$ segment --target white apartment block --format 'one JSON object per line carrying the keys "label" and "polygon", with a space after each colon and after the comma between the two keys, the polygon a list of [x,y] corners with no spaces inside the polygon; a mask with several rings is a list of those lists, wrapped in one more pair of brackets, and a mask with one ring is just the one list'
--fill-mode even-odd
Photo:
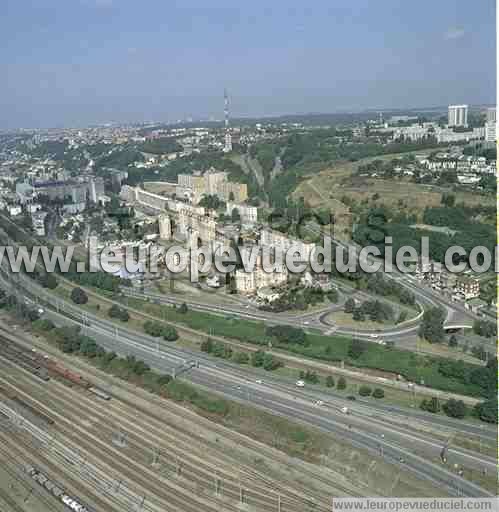
{"label": "white apartment block", "polygon": [[287,283],[288,275],[288,271],[284,264],[277,267],[275,271],[266,273],[259,265],[253,271],[247,272],[243,269],[235,271],[235,285],[237,292],[246,295],[255,295],[259,289],[280,286]]}
{"label": "white apartment block", "polygon": [[262,229],[260,239],[260,244],[264,247],[266,246],[271,248],[276,251],[281,251],[283,255],[289,250],[291,249],[299,253],[302,260],[309,261],[315,247],[315,243],[309,243],[299,240],[290,238],[286,235],[280,232],[267,229]]}
{"label": "white apartment block", "polygon": [[232,215],[233,210],[237,209],[240,215],[243,224],[256,224],[258,217],[258,212],[257,208],[253,206],[249,206],[241,204],[237,204],[232,202],[227,202],[226,213],[228,216]]}
{"label": "white apartment block", "polygon": [[496,123],[497,120],[496,115],[496,108],[494,107],[487,109],[486,118],[487,123],[492,122],[492,123]]}
{"label": "white apartment block", "polygon": [[448,110],[448,126],[450,127],[463,126],[467,126],[468,122],[468,105],[449,105]]}
{"label": "white apartment block", "polygon": [[485,125],[485,140],[486,142],[495,143],[496,141],[497,136],[496,127],[496,121],[487,121]]}

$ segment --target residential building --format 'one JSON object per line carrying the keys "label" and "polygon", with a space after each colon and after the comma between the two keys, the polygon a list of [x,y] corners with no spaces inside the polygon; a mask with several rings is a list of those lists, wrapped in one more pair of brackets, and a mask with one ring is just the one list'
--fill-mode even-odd
{"label": "residential building", "polygon": [[497,119],[496,118],[496,108],[494,107],[487,109],[486,118],[486,122],[496,123]]}
{"label": "residential building", "polygon": [[474,298],[478,298],[480,293],[480,284],[478,280],[467,276],[463,276],[458,278],[456,288],[458,293],[462,295],[466,301]]}
{"label": "residential building", "polygon": [[[284,263],[280,264],[275,264],[273,272],[265,272],[262,267],[261,257],[258,257],[256,263],[255,268],[251,271],[246,272],[244,269],[237,269],[234,274],[235,282],[235,287],[238,293],[249,295],[255,295],[260,288],[273,288],[281,286],[287,283],[288,275],[288,271]],[[240,248],[240,251],[251,251],[252,246]],[[250,261],[249,256],[245,257],[243,255],[243,260]]]}
{"label": "residential building", "polygon": [[257,222],[258,216],[258,209],[253,206],[249,206],[241,204],[237,204],[229,201],[226,207],[226,215],[231,216],[234,209],[237,209],[241,218],[242,224],[253,224]]}
{"label": "residential building", "polygon": [[459,126],[466,127],[468,124],[468,105],[449,105],[448,110],[448,127],[455,127]]}
{"label": "residential building", "polygon": [[264,247],[269,247],[276,251],[280,251],[284,256],[290,248],[300,255],[303,261],[309,261],[316,244],[304,242],[300,240],[289,238],[286,234],[266,228],[262,230],[260,234],[260,244]]}
{"label": "residential building", "polygon": [[497,135],[496,134],[496,121],[487,121],[485,125],[485,140],[486,142],[495,143]]}

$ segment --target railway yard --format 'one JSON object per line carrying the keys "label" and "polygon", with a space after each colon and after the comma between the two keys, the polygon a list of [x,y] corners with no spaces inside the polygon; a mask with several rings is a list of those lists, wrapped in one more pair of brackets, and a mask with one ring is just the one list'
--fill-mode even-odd
{"label": "railway yard", "polygon": [[[287,511],[329,510],[330,497],[373,493],[377,461],[372,458],[362,481],[356,481],[356,464],[361,466],[361,453],[351,451],[351,465],[327,464],[322,467],[297,460],[197,415],[188,409],[140,390],[134,395],[121,389],[112,379],[73,358],[71,369],[53,357],[48,346],[46,351],[30,349],[25,343],[14,343],[6,331],[0,330],[0,458],[7,460],[0,476],[1,511],[60,510],[98,511],[102,510],[187,511],[220,511],[224,510]],[[41,474],[50,481],[48,489],[33,478],[29,471]],[[426,487],[424,492],[438,495],[438,490]],[[53,487],[61,490],[59,497],[53,494]]]}

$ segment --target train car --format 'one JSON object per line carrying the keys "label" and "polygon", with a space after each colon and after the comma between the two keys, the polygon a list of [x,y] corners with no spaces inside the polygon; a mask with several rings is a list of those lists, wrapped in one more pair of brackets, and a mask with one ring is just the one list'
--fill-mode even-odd
{"label": "train car", "polygon": [[89,382],[80,375],[73,372],[54,360],[46,359],[45,364],[46,368],[51,372],[58,375],[71,382],[79,386],[87,389],[92,386]]}
{"label": "train car", "polygon": [[88,388],[88,391],[95,395],[104,400],[110,400],[111,398],[111,396],[100,389],[96,387],[92,387]]}
{"label": "train car", "polygon": [[24,469],[31,477],[65,505],[76,512],[92,512],[92,510],[79,502],[78,500],[67,494],[60,488],[56,482],[54,482],[40,471],[33,467],[28,467]]}

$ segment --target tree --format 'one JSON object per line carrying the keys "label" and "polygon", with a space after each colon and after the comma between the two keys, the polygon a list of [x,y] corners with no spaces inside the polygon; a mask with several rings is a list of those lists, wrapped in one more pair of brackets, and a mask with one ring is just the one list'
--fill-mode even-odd
{"label": "tree", "polygon": [[88,357],[92,358],[96,356],[97,352],[97,346],[96,342],[92,339],[87,337],[84,337],[80,345],[80,353]]}
{"label": "tree", "polygon": [[463,401],[461,400],[450,399],[441,407],[448,416],[461,419],[465,417],[466,413],[466,407]]}
{"label": "tree", "polygon": [[110,307],[108,311],[108,315],[112,318],[117,318],[123,322],[127,322],[129,319],[129,314],[127,310],[118,306],[114,304]]}
{"label": "tree", "polygon": [[78,287],[72,289],[71,296],[71,300],[76,304],[83,305],[81,304],[86,304],[88,301],[88,297],[84,290]]}
{"label": "tree", "polygon": [[403,322],[407,319],[407,311],[405,310],[401,310],[397,319],[396,323],[399,324]]}
{"label": "tree", "polygon": [[234,208],[231,213],[231,222],[234,223],[240,222],[241,218],[239,211],[237,208]]}
{"label": "tree", "polygon": [[219,357],[225,359],[230,359],[232,356],[233,352],[231,347],[221,342],[216,341],[213,345],[212,353],[215,357]]}
{"label": "tree", "polygon": [[265,353],[263,360],[263,364],[262,365],[265,370],[270,371],[274,370],[282,366],[282,363],[276,359],[273,355],[269,353]]}
{"label": "tree", "polygon": [[355,308],[355,300],[352,298],[348,298],[344,305],[344,311],[347,313],[353,313],[353,312]]}
{"label": "tree", "polygon": [[328,375],[326,379],[326,387],[331,388],[333,388],[335,384],[335,381],[333,377],[333,376]]}
{"label": "tree", "polygon": [[372,388],[366,385],[361,385],[358,392],[360,396],[370,396],[372,392]]}
{"label": "tree", "polygon": [[145,332],[149,335],[154,337],[158,337],[162,335],[163,327],[161,323],[155,321],[147,320],[149,321],[144,322],[143,327]]}
{"label": "tree", "polygon": [[384,398],[384,390],[380,388],[375,388],[372,395],[374,398],[379,399]]}
{"label": "tree", "polygon": [[448,345],[450,346],[448,347],[454,348],[458,346],[458,341],[456,336],[454,335],[456,334],[452,334],[449,339]]}
{"label": "tree", "polygon": [[361,308],[356,308],[353,310],[352,319],[355,321],[361,321],[361,322],[365,320],[365,316]]}
{"label": "tree", "polygon": [[455,195],[450,193],[443,193],[441,199],[441,204],[448,207],[454,207],[455,203]]}
{"label": "tree", "polygon": [[186,303],[184,301],[179,308],[179,313],[184,314],[186,314],[188,311],[188,307]]}
{"label": "tree", "polygon": [[365,341],[360,339],[354,338],[351,342],[348,351],[348,355],[353,359],[358,359],[368,348],[368,342]]}
{"label": "tree", "polygon": [[437,397],[432,397],[431,399],[427,400],[428,399],[423,399],[420,405],[420,408],[428,412],[434,413],[438,413],[440,410],[440,405],[439,401]]}
{"label": "tree", "polygon": [[337,303],[339,298],[338,291],[335,289],[330,289],[326,294],[326,295],[328,299],[331,303]]}
{"label": "tree", "polygon": [[164,386],[170,383],[172,379],[172,378],[170,375],[166,374],[159,376],[157,380],[157,384],[160,386]]}
{"label": "tree", "polygon": [[39,275],[38,280],[43,287],[50,289],[54,289],[58,286],[58,282],[54,274],[50,272],[44,272]]}
{"label": "tree", "polygon": [[474,408],[474,414],[480,418],[483,421],[496,424],[498,423],[498,413],[497,400],[498,399],[494,398],[477,404]]}
{"label": "tree", "polygon": [[441,343],[445,338],[445,332],[443,326],[445,319],[445,313],[443,309],[437,307],[431,308],[425,311],[423,315],[419,332],[419,336],[424,339],[425,339],[431,343]]}
{"label": "tree", "polygon": [[338,380],[337,387],[338,390],[342,390],[346,389],[347,385],[346,379],[344,377],[340,377]]}
{"label": "tree", "polygon": [[247,353],[243,352],[236,352],[233,357],[233,361],[238,364],[248,364],[250,359]]}
{"label": "tree", "polygon": [[494,337],[496,334],[496,327],[494,323],[486,320],[475,320],[473,324],[473,332],[478,335],[488,338]]}
{"label": "tree", "polygon": [[263,366],[264,358],[266,353],[262,350],[257,350],[256,352],[252,353],[251,358],[251,365],[255,367],[259,367]]}
{"label": "tree", "polygon": [[200,350],[206,353],[211,353],[213,350],[213,343],[211,339],[211,338],[208,337],[201,343]]}
{"label": "tree", "polygon": [[291,326],[285,325],[268,326],[265,332],[267,336],[276,338],[278,342],[282,343],[293,344],[306,345],[306,334],[303,329]]}
{"label": "tree", "polygon": [[177,331],[174,327],[170,326],[166,326],[162,328],[162,336],[165,341],[173,341],[177,340],[179,336],[178,335]]}
{"label": "tree", "polygon": [[307,370],[303,375],[301,371],[300,376],[303,380],[304,380],[313,384],[317,384],[320,380],[316,372]]}

